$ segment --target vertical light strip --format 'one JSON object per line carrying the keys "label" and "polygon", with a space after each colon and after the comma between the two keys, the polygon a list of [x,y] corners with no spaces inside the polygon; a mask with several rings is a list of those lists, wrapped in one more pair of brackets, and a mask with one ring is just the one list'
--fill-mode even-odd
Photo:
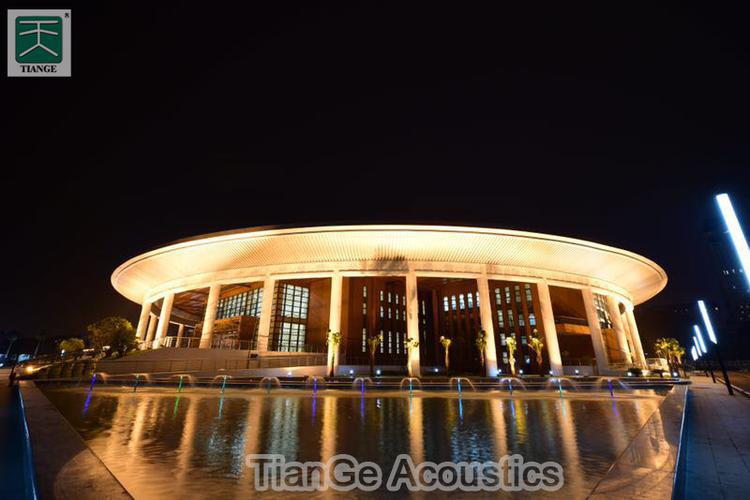
{"label": "vertical light strip", "polygon": [[698,359],[698,357],[696,353],[696,348],[694,345],[691,349],[691,351],[692,357],[694,361]]}
{"label": "vertical light strip", "polygon": [[693,327],[697,338],[699,342],[699,352],[701,351],[704,353],[708,352],[700,329],[698,325],[694,323]]}
{"label": "vertical light strip", "polygon": [[709,317],[705,304],[703,300],[698,300],[698,306],[700,310],[703,319],[704,325],[707,331],[710,340],[715,344],[717,344],[717,340],[715,335],[714,330]]}
{"label": "vertical light strip", "polygon": [[726,193],[716,195],[716,200],[727,228],[747,281],[750,286],[750,249],[730,199]]}
{"label": "vertical light strip", "polygon": [[693,336],[693,340],[695,348],[697,350],[699,357],[701,354],[701,349],[698,342],[697,337]]}

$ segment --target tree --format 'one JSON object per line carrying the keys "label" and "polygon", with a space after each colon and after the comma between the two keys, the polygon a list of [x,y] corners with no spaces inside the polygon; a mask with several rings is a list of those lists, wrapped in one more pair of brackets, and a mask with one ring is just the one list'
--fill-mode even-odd
{"label": "tree", "polygon": [[340,343],[342,337],[340,332],[333,332],[329,329],[326,340],[326,344],[332,346],[332,351],[329,355],[329,376],[332,377],[334,376],[334,372],[335,362],[337,358],[338,354],[338,346]]}
{"label": "tree", "polygon": [[544,346],[543,342],[537,337],[531,337],[529,344],[530,348],[535,352],[536,356],[536,360],[540,374],[541,374],[542,366],[543,359],[542,354]]}
{"label": "tree", "polygon": [[485,354],[487,345],[486,332],[485,330],[481,329],[478,333],[475,340],[475,344],[479,350],[480,356],[480,363],[483,368],[485,365]]}
{"label": "tree", "polygon": [[121,354],[126,353],[130,338],[135,339],[135,331],[131,323],[127,320],[121,317],[114,316],[105,318],[95,323],[88,325],[87,329],[91,346],[96,352],[101,352],[105,346],[110,346],[109,351],[105,354],[108,356],[113,352],[117,352]]}
{"label": "tree", "polygon": [[383,335],[381,332],[380,334],[368,337],[367,341],[368,347],[369,360],[370,368],[370,376],[374,376],[375,359],[377,350],[383,341]]}
{"label": "tree", "polygon": [[445,362],[446,372],[449,372],[450,368],[450,358],[449,353],[452,342],[452,339],[442,336],[440,338],[440,342],[444,349],[445,353]]}
{"label": "tree", "polygon": [[654,349],[658,356],[666,359],[670,372],[672,371],[672,362],[671,364],[672,356],[672,339],[668,338],[658,338],[654,345]]}
{"label": "tree", "polygon": [[515,376],[516,372],[515,365],[515,354],[517,347],[516,341],[514,337],[506,337],[506,344],[508,351],[510,368],[512,376]]}
{"label": "tree", "polygon": [[137,347],[137,343],[135,330],[131,328],[130,330],[124,329],[117,330],[114,334],[110,344],[110,351],[117,353],[119,357],[122,357]]}
{"label": "tree", "polygon": [[7,360],[10,355],[10,354],[12,347],[18,338],[18,335],[14,332],[6,332],[6,338],[8,339],[9,343],[5,356]]}
{"label": "tree", "polygon": [[61,341],[58,346],[63,356],[68,356],[74,358],[74,359],[80,356],[85,347],[85,344],[83,340],[78,338],[69,338]]}
{"label": "tree", "polygon": [[35,334],[33,338],[37,341],[37,343],[35,347],[34,353],[32,357],[36,359],[40,347],[46,338],[46,333],[47,332],[43,331],[36,334]]}
{"label": "tree", "polygon": [[407,338],[404,342],[408,354],[407,357],[407,368],[409,376],[412,377],[413,375],[412,365],[410,361],[411,355],[411,351],[414,349],[418,349],[419,345],[419,340],[412,338]]}

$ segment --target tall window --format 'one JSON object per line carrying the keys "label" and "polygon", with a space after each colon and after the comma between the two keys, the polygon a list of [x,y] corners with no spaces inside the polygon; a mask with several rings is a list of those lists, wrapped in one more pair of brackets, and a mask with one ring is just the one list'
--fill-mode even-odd
{"label": "tall window", "polygon": [[231,318],[241,316],[252,316],[259,317],[261,308],[263,293],[262,287],[249,291],[222,298],[218,301],[217,308],[216,319],[220,319]]}
{"label": "tall window", "polygon": [[612,328],[612,323],[608,309],[606,301],[606,297],[599,294],[593,294],[594,302],[601,328]]}
{"label": "tall window", "polygon": [[287,283],[279,283],[276,288],[276,313],[273,326],[274,338],[274,350],[285,352],[299,352],[304,350],[309,304],[309,288]]}

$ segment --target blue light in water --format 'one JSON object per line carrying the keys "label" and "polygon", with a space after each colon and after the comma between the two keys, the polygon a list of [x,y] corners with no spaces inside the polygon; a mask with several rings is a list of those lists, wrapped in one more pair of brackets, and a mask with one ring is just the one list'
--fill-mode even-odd
{"label": "blue light in water", "polygon": [[703,300],[698,300],[698,306],[706,329],[710,340],[715,344],[717,344],[717,340],[712,324],[708,315],[707,309]]}
{"label": "blue light in water", "polygon": [[460,420],[463,420],[463,406],[462,397],[459,397],[459,414]]}
{"label": "blue light in water", "polygon": [[513,419],[515,420],[516,418],[516,414],[515,405],[512,401],[509,406],[510,406]]}
{"label": "blue light in water", "polygon": [[699,345],[699,355],[701,350],[704,353],[708,352],[707,351],[706,347],[700,328],[697,324],[694,324],[693,326]]}
{"label": "blue light in water", "polygon": [[317,398],[317,395],[315,395],[313,396],[312,405],[312,417],[313,421],[315,420],[316,416]]}
{"label": "blue light in water", "polygon": [[619,413],[617,407],[617,406],[614,400],[612,400],[612,406],[613,412],[616,417],[619,417]]}
{"label": "blue light in water", "polygon": [[89,390],[88,393],[87,397],[85,401],[83,410],[82,415],[86,415],[87,411],[88,411],[93,392],[94,391]]}
{"label": "blue light in water", "polygon": [[716,200],[729,233],[734,247],[748,283],[750,286],[750,276],[748,273],[750,270],[750,248],[745,237],[729,196],[725,193],[716,196]]}
{"label": "blue light in water", "polygon": [[222,417],[224,401],[224,399],[225,397],[223,393],[220,398],[218,412],[218,418],[220,419]]}

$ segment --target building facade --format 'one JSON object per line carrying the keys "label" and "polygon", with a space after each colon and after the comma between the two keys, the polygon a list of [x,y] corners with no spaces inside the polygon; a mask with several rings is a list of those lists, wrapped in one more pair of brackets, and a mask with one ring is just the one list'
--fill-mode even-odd
{"label": "building facade", "polygon": [[[395,370],[408,366],[413,373],[444,370],[445,358],[441,338],[451,339],[450,360],[452,372],[493,376],[516,369],[529,373],[611,373],[646,364],[633,309],[662,290],[667,282],[666,272],[653,262],[631,252],[571,238],[508,230],[446,226],[376,225],[295,228],[257,228],[206,235],[177,242],[133,258],[116,269],[111,278],[115,290],[142,306],[136,333],[145,348],[175,347],[201,349],[224,347],[246,349],[261,356],[273,352],[327,352],[330,367],[368,365],[371,337],[383,338],[374,353],[376,365]],[[533,337],[544,343],[541,359],[531,347]],[[507,339],[513,338],[518,348],[511,359]],[[327,342],[330,332],[340,332],[340,343]]]}

